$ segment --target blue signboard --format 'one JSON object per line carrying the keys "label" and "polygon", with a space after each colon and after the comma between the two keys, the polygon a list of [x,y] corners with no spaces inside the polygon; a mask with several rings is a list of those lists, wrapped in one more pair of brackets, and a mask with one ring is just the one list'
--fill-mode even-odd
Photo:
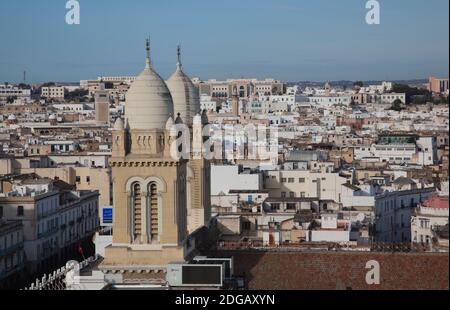
{"label": "blue signboard", "polygon": [[103,208],[103,223],[106,224],[112,224],[113,222],[113,209],[111,208]]}

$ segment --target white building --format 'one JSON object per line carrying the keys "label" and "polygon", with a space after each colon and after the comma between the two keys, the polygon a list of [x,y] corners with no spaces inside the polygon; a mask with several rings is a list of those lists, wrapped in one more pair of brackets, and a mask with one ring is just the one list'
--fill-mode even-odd
{"label": "white building", "polygon": [[137,77],[135,76],[102,76],[97,78],[97,81],[102,82],[100,81],[107,82],[116,82],[125,83],[129,85],[130,85],[135,81]]}
{"label": "white building", "polygon": [[375,205],[376,219],[376,229],[375,238],[378,242],[401,243],[408,243],[412,241],[411,232],[411,219],[417,205],[424,202],[428,197],[436,192],[435,188],[417,188],[416,184],[405,178],[400,178],[393,182],[403,186],[404,190],[387,191],[383,194],[376,197]]}
{"label": "white building", "polygon": [[201,95],[200,96],[200,103],[201,111],[205,110],[210,111],[217,111],[217,102],[213,100],[212,101],[212,97],[208,95],[203,94]]}
{"label": "white building", "polygon": [[390,104],[394,103],[394,101],[399,100],[403,103],[406,103],[406,94],[402,93],[387,93],[385,94],[377,95],[375,99],[374,98],[374,102],[380,102],[383,104],[389,103]]}
{"label": "white building", "polygon": [[309,102],[313,105],[319,107],[329,107],[335,105],[350,105],[352,98],[351,96],[313,96],[309,97]]}
{"label": "white building", "polygon": [[94,109],[93,109],[88,105],[84,103],[59,103],[57,104],[53,104],[53,108],[63,112],[76,112],[83,115],[92,114],[94,113]]}
{"label": "white building", "polygon": [[18,97],[16,98],[21,99],[26,102],[27,102],[31,100],[31,90],[29,89],[22,89],[13,85],[0,84],[0,102],[6,102],[9,98],[13,98]]}
{"label": "white building", "polygon": [[45,141],[44,144],[46,145],[50,145],[51,147],[51,152],[54,153],[70,153],[76,151],[78,148],[78,143],[74,141]]}
{"label": "white building", "polygon": [[[431,197],[417,206],[412,215],[411,220],[411,242],[431,245],[432,242],[439,242],[439,237],[438,235],[439,229],[449,225],[449,204],[448,197]],[[448,238],[446,244],[438,244],[441,246],[446,246],[448,251]]]}
{"label": "white building", "polygon": [[386,162],[395,164],[412,163],[424,166],[436,164],[437,158],[437,145],[435,137],[419,137],[415,143],[396,143],[382,144],[364,145],[354,146],[354,160],[377,159],[381,162]]}
{"label": "white building", "polygon": [[338,214],[334,213],[322,213],[320,221],[320,228],[310,230],[308,234],[306,234],[306,242],[328,242],[345,243],[350,242],[351,225],[344,223],[339,226],[338,218]]}
{"label": "white building", "polygon": [[257,173],[252,173],[247,170],[243,170],[238,166],[225,166],[211,165],[211,195],[213,196],[224,195],[222,194],[228,195],[231,190],[253,190],[257,191],[262,189],[262,178],[261,174]]}
{"label": "white building", "polygon": [[0,207],[4,220],[20,221],[23,225],[24,245],[27,269],[31,272],[50,266],[73,249],[74,245],[93,235],[99,226],[98,213],[98,192],[90,191],[75,192],[71,191],[62,191],[54,185],[54,181],[47,179],[28,179],[12,185],[12,191],[0,194]]}

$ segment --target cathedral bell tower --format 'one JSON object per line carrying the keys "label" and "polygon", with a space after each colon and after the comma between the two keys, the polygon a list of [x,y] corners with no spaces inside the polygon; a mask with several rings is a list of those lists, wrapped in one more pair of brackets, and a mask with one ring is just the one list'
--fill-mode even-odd
{"label": "cathedral bell tower", "polygon": [[144,71],[139,75],[127,93],[124,120],[120,118],[116,120],[112,134],[113,138],[112,155],[110,162],[112,173],[114,204],[113,244],[105,249],[105,259],[101,268],[130,270],[139,266],[164,266],[173,261],[184,261],[184,242],[187,236],[187,193],[186,189],[187,169],[187,161],[183,159],[176,160],[170,156],[171,141],[175,138],[170,129],[173,123],[174,107],[171,94],[165,82],[152,68],[150,53],[150,44],[148,40],[146,46],[147,55]]}

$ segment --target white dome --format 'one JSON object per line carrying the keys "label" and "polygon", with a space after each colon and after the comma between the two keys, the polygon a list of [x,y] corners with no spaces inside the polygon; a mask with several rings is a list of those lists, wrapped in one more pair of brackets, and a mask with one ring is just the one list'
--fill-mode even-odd
{"label": "white dome", "polygon": [[56,120],[56,115],[54,114],[52,114],[49,116],[49,120]]}
{"label": "white dome", "polygon": [[146,66],[144,70],[132,84],[126,96],[125,115],[130,129],[164,129],[167,120],[169,116],[174,114],[172,98],[167,86],[161,77],[152,69],[149,56],[148,55]]}
{"label": "white dome", "polygon": [[10,114],[12,115],[9,115],[8,120],[11,121],[15,121],[16,120],[16,116],[14,114]]}
{"label": "white dome", "polygon": [[[175,72],[167,81],[167,85],[171,93],[174,105],[174,109],[175,115],[180,114],[184,124],[192,125],[193,118],[196,114],[200,113],[200,99],[199,92],[198,88],[194,85],[189,77],[183,72],[182,67],[180,59],[177,64],[177,68]],[[180,57],[180,53],[178,56]]]}

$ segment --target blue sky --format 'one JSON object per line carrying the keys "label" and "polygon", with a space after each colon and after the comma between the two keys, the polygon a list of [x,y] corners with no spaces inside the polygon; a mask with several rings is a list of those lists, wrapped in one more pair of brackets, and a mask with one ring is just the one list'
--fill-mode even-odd
{"label": "blue sky", "polygon": [[381,0],[381,25],[371,27],[365,23],[366,0],[120,0],[79,0],[81,7],[81,25],[69,25],[65,24],[66,0],[0,0],[0,81],[16,82],[21,80],[23,70],[27,70],[29,82],[57,81],[76,81],[104,75],[135,75],[143,69],[145,55],[144,42],[146,36],[151,35],[154,67],[166,79],[175,69],[177,43],[181,42],[183,49],[183,63],[188,75],[204,78],[253,77],[262,78],[271,77],[288,81],[311,80],[316,81],[333,80],[404,79],[425,78],[431,75],[448,77],[449,59],[449,0]]}

